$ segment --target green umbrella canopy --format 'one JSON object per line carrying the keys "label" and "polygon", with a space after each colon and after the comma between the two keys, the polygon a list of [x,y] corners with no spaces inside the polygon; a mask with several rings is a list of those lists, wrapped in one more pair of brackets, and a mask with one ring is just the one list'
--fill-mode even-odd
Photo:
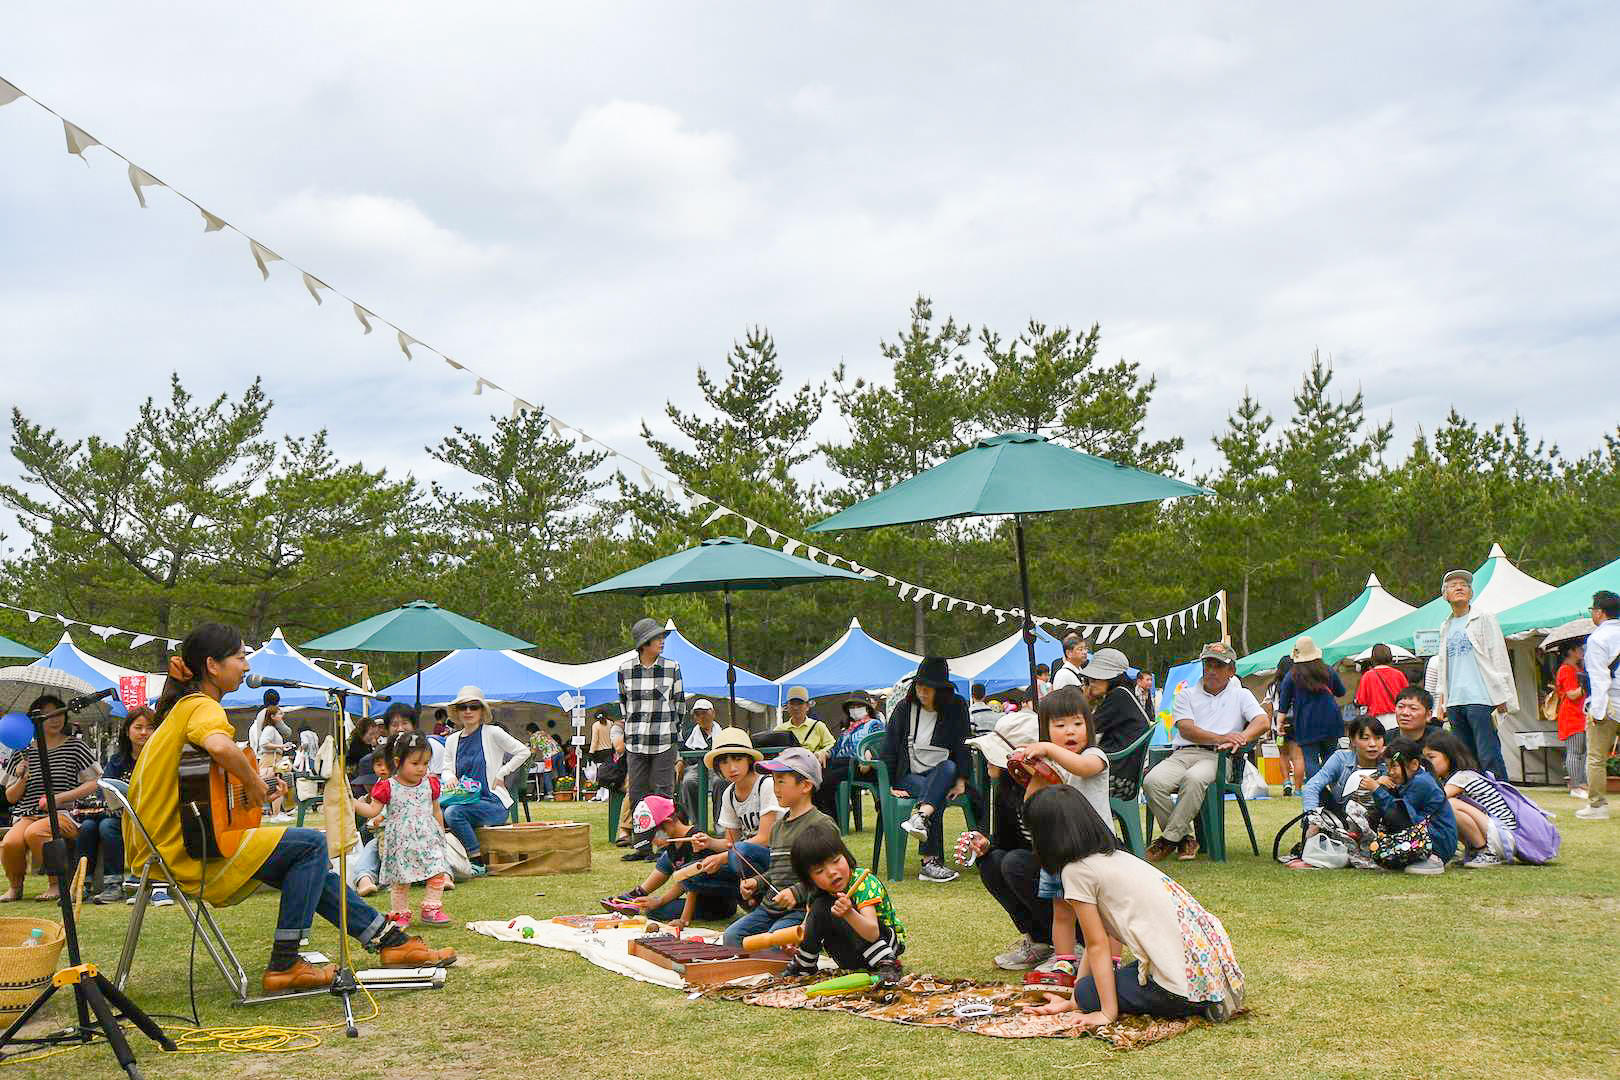
{"label": "green umbrella canopy", "polygon": [[425,601],[417,600],[307,642],[304,648],[340,651],[347,650],[409,653],[446,652],[462,649],[523,649],[533,647],[531,643]]}
{"label": "green umbrella canopy", "polygon": [[814,533],[933,521],[968,516],[1015,515],[1130,504],[1207,493],[1203,488],[1070,449],[1037,434],[1016,432],[981,438],[972,448],[809,527]]}
{"label": "green umbrella canopy", "polygon": [[618,593],[649,595],[708,591],[773,589],[828,580],[868,581],[868,577],[772,549],[750,544],[732,536],[704,540],[700,545],[666,556],[577,591],[575,595]]}
{"label": "green umbrella canopy", "polygon": [[6,637],[0,634],[0,657],[9,658],[16,658],[32,660],[41,658],[43,654],[27,646]]}

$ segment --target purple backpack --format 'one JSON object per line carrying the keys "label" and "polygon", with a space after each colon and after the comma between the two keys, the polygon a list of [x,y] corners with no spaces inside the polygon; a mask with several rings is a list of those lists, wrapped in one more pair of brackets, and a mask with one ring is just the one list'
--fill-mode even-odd
{"label": "purple backpack", "polygon": [[1518,823],[1513,838],[1513,861],[1531,864],[1545,864],[1555,859],[1561,844],[1561,836],[1544,810],[1524,796],[1511,784],[1481,772],[1482,777],[1511,808]]}

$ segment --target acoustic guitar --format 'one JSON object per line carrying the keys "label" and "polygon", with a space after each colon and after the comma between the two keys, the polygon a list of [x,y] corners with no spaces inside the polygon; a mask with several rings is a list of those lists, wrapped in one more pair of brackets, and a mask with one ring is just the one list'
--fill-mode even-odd
{"label": "acoustic guitar", "polygon": [[[263,805],[249,799],[242,782],[218,765],[207,751],[188,744],[181,754],[178,769],[179,807],[183,844],[188,856],[199,859],[228,858],[236,853],[246,832],[261,825]],[[259,768],[252,751],[244,747],[243,751],[255,773]]]}

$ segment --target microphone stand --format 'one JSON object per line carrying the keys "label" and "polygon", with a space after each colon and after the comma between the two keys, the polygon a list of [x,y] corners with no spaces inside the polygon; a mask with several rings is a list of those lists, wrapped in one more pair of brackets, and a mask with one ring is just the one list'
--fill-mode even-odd
{"label": "microphone stand", "polygon": [[[33,713],[34,741],[52,838],[43,845],[42,869],[55,876],[70,966],[56,973],[50,983],[0,1036],[0,1049],[13,1045],[58,1045],[66,1043],[88,1044],[100,1032],[112,1047],[119,1066],[134,1080],[143,1077],[119,1020],[127,1020],[165,1051],[177,1051],[177,1046],[149,1016],[91,964],[82,961],[73,902],[76,885],[70,872],[65,841],[62,837],[49,766],[49,754],[44,731],[44,720],[77,711],[89,703],[87,699],[76,699],[66,707],[45,713]],[[22,1037],[16,1034],[63,986],[73,988],[78,1025],[46,1036]]]}

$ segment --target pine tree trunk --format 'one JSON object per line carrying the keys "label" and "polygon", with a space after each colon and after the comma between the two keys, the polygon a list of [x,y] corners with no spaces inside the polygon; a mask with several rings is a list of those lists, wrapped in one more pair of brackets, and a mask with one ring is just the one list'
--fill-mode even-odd
{"label": "pine tree trunk", "polygon": [[913,622],[913,652],[922,655],[926,655],[925,613],[922,603],[918,600],[914,603]]}

